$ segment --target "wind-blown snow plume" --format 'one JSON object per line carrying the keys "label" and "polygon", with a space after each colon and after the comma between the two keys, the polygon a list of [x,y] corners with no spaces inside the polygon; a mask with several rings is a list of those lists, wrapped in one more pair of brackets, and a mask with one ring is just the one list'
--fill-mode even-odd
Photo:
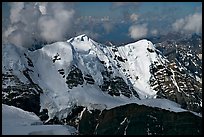
{"label": "wind-blown snow plume", "polygon": [[9,42],[14,44],[18,46],[31,47],[34,43],[35,45],[36,40],[44,42],[51,42],[65,39],[69,32],[73,23],[72,22],[75,12],[69,5],[69,3],[31,3],[17,2],[15,3],[11,3],[10,16],[10,20],[11,24],[7,26],[9,26],[3,33],[4,42]]}
{"label": "wind-blown snow plume", "polygon": [[202,14],[200,13],[196,13],[189,15],[184,18],[179,19],[175,21],[172,25],[173,29],[176,31],[186,32],[197,33],[201,33],[202,31]]}

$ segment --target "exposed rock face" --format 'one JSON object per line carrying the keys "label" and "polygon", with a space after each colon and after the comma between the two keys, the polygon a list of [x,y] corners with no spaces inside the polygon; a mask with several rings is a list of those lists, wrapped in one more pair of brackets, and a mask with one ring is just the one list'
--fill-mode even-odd
{"label": "exposed rock face", "polygon": [[184,74],[184,70],[179,70],[177,66],[175,64],[171,64],[167,67],[163,66],[152,65],[150,69],[151,69],[152,74],[153,74],[150,80],[150,83],[153,88],[157,91],[158,98],[166,98],[171,100],[180,104],[182,108],[190,110],[201,113],[202,103],[201,105],[202,99],[202,92],[201,87],[202,89],[202,84],[198,82],[193,78],[185,73]]}
{"label": "exposed rock face", "polygon": [[94,84],[95,82],[92,76],[88,74],[87,73],[84,77],[84,78],[88,84]]}
{"label": "exposed rock face", "polygon": [[118,77],[113,77],[115,78],[105,79],[103,85],[100,86],[103,91],[108,92],[108,94],[110,94],[112,96],[120,96],[121,94],[127,97],[131,97],[133,95],[139,98],[139,97],[136,91],[131,87],[126,84],[122,78]]}
{"label": "exposed rock face", "polygon": [[202,59],[201,59],[197,56],[202,53],[202,37],[198,35],[195,34],[188,38],[183,38],[176,40],[163,40],[162,42],[155,44],[158,49],[166,56],[171,63],[175,63],[173,62],[179,63],[189,71],[187,72],[193,73],[191,74],[196,75],[201,78],[202,76]]}
{"label": "exposed rock face", "polygon": [[78,134],[81,135],[198,135],[202,134],[202,118],[193,114],[189,112],[181,112],[177,113],[158,108],[154,108],[142,105],[132,104],[127,104],[127,105],[116,107],[112,109],[106,110],[97,110],[99,109],[89,110],[84,107],[75,107],[69,115],[64,119],[59,120],[57,117],[55,117],[44,124],[60,124],[71,125],[78,129]]}
{"label": "exposed rock face", "polygon": [[122,106],[118,107],[108,110],[101,111],[99,110],[94,110],[90,113],[89,111],[85,111],[80,121],[79,128],[79,133],[89,135],[93,134],[102,135],[180,135],[195,135],[202,134],[201,117],[198,117],[191,113],[187,112],[181,112],[177,113],[164,110],[157,108],[153,108],[142,105],[132,104]]}
{"label": "exposed rock face", "polygon": [[28,66],[33,67],[34,67],[33,63],[29,57],[24,53],[24,55],[27,60]]}
{"label": "exposed rock face", "polygon": [[[102,85],[98,85],[102,90],[103,91],[108,93],[109,95],[114,96],[118,96],[123,95],[127,97],[132,97],[133,95],[139,98],[139,96],[135,90],[134,91],[133,87],[125,83],[125,81],[120,77],[113,77],[112,74],[113,74],[112,71],[106,71],[108,70],[101,72],[103,77],[103,83]],[[77,87],[79,85],[83,85],[85,80],[87,84],[95,84],[95,80],[93,78],[90,74],[83,74],[81,70],[74,65],[73,65],[69,73],[66,78],[66,82],[69,88],[72,89],[73,87]]]}
{"label": "exposed rock face", "polygon": [[202,76],[202,60],[197,56],[195,52],[191,51],[187,50],[189,49],[178,48],[176,52],[176,61],[177,61],[183,66],[187,69],[187,72],[192,73],[194,77],[197,76],[201,78]]}
{"label": "exposed rock face", "polygon": [[[40,110],[40,93],[38,88],[35,84],[31,83],[24,83],[19,80],[18,77],[17,77],[11,73],[5,73],[7,74],[2,74],[3,83],[2,84],[2,103],[18,107],[24,110],[28,111],[33,112],[38,115]],[[15,83],[12,85],[6,85],[9,83]]]}
{"label": "exposed rock face", "polygon": [[39,116],[40,118],[44,123],[45,124],[55,124],[70,125],[76,128],[78,128],[80,119],[80,115],[81,116],[83,115],[82,111],[87,108],[84,107],[82,106],[75,106],[75,108],[74,106],[69,114],[68,114],[66,118],[60,119],[56,117],[55,117],[51,119],[50,120],[47,112],[49,111],[45,109],[43,109],[42,113],[41,111]]}
{"label": "exposed rock face", "polygon": [[82,85],[84,81],[83,76],[83,75],[80,69],[79,70],[76,66],[72,66],[71,70],[66,79],[68,80],[66,82],[68,86],[71,90],[74,86],[75,88],[78,84],[81,85]]}
{"label": "exposed rock face", "polygon": [[[199,44],[203,45],[199,41],[196,45],[196,43],[191,41],[189,45],[189,42],[184,43],[184,42],[180,40],[181,41],[165,41],[155,45],[164,53],[162,54],[166,55],[169,61],[166,65],[158,65],[155,63],[150,66],[150,71],[152,75],[150,79],[150,84],[153,88],[153,89],[157,91],[158,98],[166,98],[176,102],[180,104],[182,108],[190,110],[197,112],[202,113],[202,81],[201,83],[202,75],[202,60],[199,59],[196,54],[200,52],[200,49]],[[196,49],[193,48],[196,47]]]}

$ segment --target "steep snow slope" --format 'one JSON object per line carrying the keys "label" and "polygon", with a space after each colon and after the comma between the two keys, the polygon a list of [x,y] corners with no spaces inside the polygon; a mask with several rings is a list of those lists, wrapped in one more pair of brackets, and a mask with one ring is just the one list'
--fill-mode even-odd
{"label": "steep snow slope", "polygon": [[94,41],[84,34],[79,36],[78,36],[67,41],[68,42],[72,45],[73,45],[73,49],[75,52],[77,56],[78,62],[79,60],[78,65],[79,69],[80,69],[85,72],[83,73],[87,73],[91,74],[96,83],[100,85],[101,84],[103,83],[103,77],[101,73],[101,71],[103,71],[105,69],[103,65],[100,61],[105,61],[106,65],[107,66],[111,65],[111,63],[108,58],[108,55],[103,52],[105,51],[102,51],[106,48],[105,46]]}
{"label": "steep snow slope", "polygon": [[75,128],[70,126],[54,125],[42,125],[42,122],[41,122],[39,117],[33,113],[25,111],[21,109],[15,107],[2,104],[2,134],[5,135],[41,135],[45,134],[50,135],[70,135],[75,132],[76,132]]}
{"label": "steep snow slope", "polygon": [[[33,80],[43,89],[44,93],[40,95],[41,103],[41,109],[49,109],[48,114],[51,119],[55,116],[62,118],[66,117],[71,111],[71,108],[75,105],[83,106],[94,107],[94,104],[102,104],[102,108],[106,108],[106,105],[111,106],[115,106],[114,104],[125,102],[119,99],[111,97],[111,96],[102,92],[96,85],[92,85],[86,84],[82,86],[78,86],[72,89],[69,89],[66,83],[66,77],[60,74],[58,70],[64,70],[64,75],[68,75],[72,65],[74,64],[78,66],[83,72],[87,73],[87,71],[94,74],[94,69],[90,69],[82,66],[85,64],[82,64],[85,59],[87,59],[87,63],[94,63],[96,60],[90,60],[84,57],[84,60],[80,60],[81,55],[75,55],[78,54],[69,43],[65,42],[59,42],[46,46],[41,49],[29,53],[30,57],[32,57],[33,63],[35,67],[34,68],[36,73],[30,73]],[[97,80],[97,73],[101,72],[96,68],[95,72],[97,72],[95,76]],[[53,61],[55,56],[60,60]],[[104,105],[104,101],[106,102]]]}
{"label": "steep snow slope", "polygon": [[[48,45],[40,49],[33,52],[30,52],[30,57],[31,55],[36,71],[36,73],[32,73],[31,75],[33,79],[37,80],[39,81],[35,81],[40,85],[41,85],[48,90],[50,91],[48,92],[58,92],[67,91],[65,80],[64,80],[62,75],[57,71],[64,68],[64,73],[67,74],[71,63],[72,63],[73,59],[72,51],[71,47],[68,43],[64,42],[58,42],[50,45]],[[56,60],[54,61],[55,58],[54,58],[56,55]],[[60,54],[60,56],[57,55]]]}
{"label": "steep snow slope", "polygon": [[154,46],[150,41],[144,40],[140,40],[140,41],[123,46],[119,47],[118,49],[118,53],[122,58],[127,59],[127,61],[123,63],[121,63],[122,68],[129,71],[124,73],[126,76],[137,90],[138,93],[139,91],[140,98],[144,99],[145,98],[151,98],[155,96],[156,95],[156,91],[153,90],[150,86],[149,81],[151,76],[150,69],[150,65],[156,61],[157,62],[160,64],[165,63],[166,60],[156,53],[155,50],[156,50]]}
{"label": "steep snow slope", "polygon": [[[93,60],[97,58],[101,61],[104,61],[107,68],[111,66],[114,76],[121,76],[128,84],[132,84],[135,90],[138,92],[141,99],[154,97],[156,95],[156,91],[152,90],[149,84],[149,80],[151,75],[149,66],[155,61],[159,63],[165,63],[166,60],[156,53],[154,45],[149,41],[143,40],[116,48],[110,47],[97,43],[89,38],[85,35],[80,35],[67,41],[73,45],[74,49],[78,52],[80,57],[83,64],[88,70],[91,75],[97,80],[98,84],[101,84],[102,78],[100,74],[101,68],[97,61]],[[90,58],[90,55],[92,55],[94,58]],[[93,64],[92,59],[94,62]]]}
{"label": "steep snow slope", "polygon": [[[14,46],[16,45],[11,44],[7,44],[3,46],[2,47],[2,72],[7,72],[5,71],[11,70],[13,74],[17,76],[21,81],[28,82],[28,80],[24,77],[22,73],[23,69],[28,66],[26,62],[27,61],[25,57],[24,58],[24,53],[28,52],[25,48]],[[9,82],[8,85],[10,85]]]}

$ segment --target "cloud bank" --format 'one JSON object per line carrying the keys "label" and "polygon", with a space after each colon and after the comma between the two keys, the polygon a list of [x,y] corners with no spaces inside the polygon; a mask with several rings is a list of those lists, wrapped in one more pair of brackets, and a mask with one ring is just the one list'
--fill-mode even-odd
{"label": "cloud bank", "polygon": [[132,25],[129,29],[129,33],[130,37],[137,40],[137,39],[144,38],[147,34],[148,31],[147,26],[146,24],[141,24],[143,25]]}
{"label": "cloud bank", "polygon": [[148,32],[148,28],[146,23],[141,23],[141,19],[140,21],[139,18],[141,16],[137,15],[139,14],[133,13],[129,15],[129,19],[132,23],[133,24],[129,27],[128,34],[129,36],[134,39],[137,40],[141,38],[145,38],[146,37]]}
{"label": "cloud bank", "polygon": [[47,43],[66,39],[67,35],[69,35],[71,31],[73,23],[73,19],[75,14],[75,10],[67,3],[30,3],[18,2],[14,2],[10,4],[10,23],[3,33],[2,37],[4,41],[5,42],[9,42],[14,44],[18,46],[22,46],[27,48],[32,47],[33,44],[36,44],[37,41],[43,42],[47,42]]}
{"label": "cloud bank", "polygon": [[200,13],[195,13],[190,15],[189,15],[183,18],[176,20],[172,25],[173,30],[182,32],[183,33],[187,32],[190,33],[198,33],[196,34],[202,33],[202,14]]}

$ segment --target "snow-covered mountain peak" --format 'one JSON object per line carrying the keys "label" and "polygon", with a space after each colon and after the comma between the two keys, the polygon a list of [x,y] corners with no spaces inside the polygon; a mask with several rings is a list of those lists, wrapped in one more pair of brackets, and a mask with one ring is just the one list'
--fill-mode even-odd
{"label": "snow-covered mountain peak", "polygon": [[115,104],[122,104],[131,100],[150,99],[158,97],[158,88],[161,84],[165,84],[162,88],[168,87],[169,82],[172,87],[171,92],[175,91],[174,83],[175,83],[173,72],[168,66],[167,61],[151,42],[145,39],[136,42],[121,46],[107,46],[94,41],[84,34],[83,34],[63,42],[54,42],[56,43],[46,45],[40,49],[33,51],[29,51],[25,49],[11,45],[3,48],[3,74],[5,74],[5,91],[9,90],[7,87],[8,83],[12,83],[11,76],[7,74],[9,69],[12,68],[12,73],[20,79],[22,83],[18,82],[23,86],[27,82],[34,85],[35,88],[37,84],[41,89],[42,93],[40,97],[40,105],[41,109],[47,109],[49,117],[52,118],[55,116],[60,117],[65,117],[75,105],[88,107],[93,106],[93,108],[99,104],[105,108],[109,108],[115,106]]}
{"label": "snow-covered mountain peak", "polygon": [[115,51],[114,54],[118,57],[116,58],[121,58],[125,61],[121,62],[119,62],[122,69],[124,69],[120,72],[124,74],[137,90],[140,96],[140,98],[144,98],[149,97],[151,98],[155,96],[156,94],[156,92],[150,88],[149,82],[151,75],[150,70],[150,66],[155,62],[161,63],[161,60],[165,61],[164,60],[164,59],[157,54],[155,50],[156,50],[153,44],[149,41],[145,39],[132,43],[122,46],[116,48],[118,49],[113,51]]}
{"label": "snow-covered mountain peak", "polygon": [[93,41],[92,39],[85,34],[80,34],[82,35],[79,35],[68,40],[67,41],[67,42],[71,42],[72,43],[74,41],[80,42],[84,42]]}
{"label": "snow-covered mountain peak", "polygon": [[83,41],[89,41],[90,39],[86,34],[82,34],[80,35],[75,37],[76,40]]}
{"label": "snow-covered mountain peak", "polygon": [[147,56],[151,53],[152,54],[156,54],[154,51],[156,50],[152,42],[145,39],[141,40],[140,40],[133,43],[128,44],[124,46],[125,48],[130,50],[130,52],[133,52],[137,54],[140,54],[140,56]]}
{"label": "snow-covered mountain peak", "polygon": [[146,39],[143,39],[129,44],[128,45],[134,46],[132,45],[145,47],[147,48],[148,47],[153,47],[153,43],[150,41]]}
{"label": "snow-covered mountain peak", "polygon": [[95,42],[91,39],[85,34],[83,34],[78,36],[77,36],[68,40],[67,41],[67,42],[72,44],[73,46],[74,44],[74,49],[79,52],[83,52],[81,53],[88,52],[91,48],[92,50],[95,46],[95,43],[97,42]]}

